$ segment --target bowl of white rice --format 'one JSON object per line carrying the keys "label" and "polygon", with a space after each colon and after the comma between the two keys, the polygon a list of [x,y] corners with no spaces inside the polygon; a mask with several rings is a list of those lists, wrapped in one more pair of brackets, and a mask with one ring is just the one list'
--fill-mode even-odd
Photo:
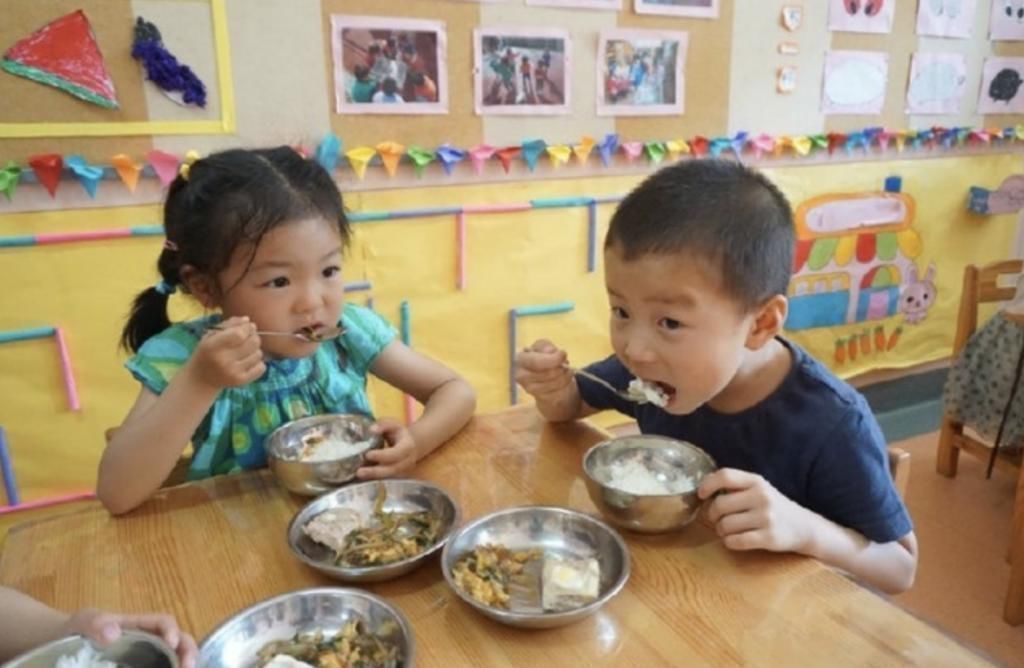
{"label": "bowl of white rice", "polygon": [[690,443],[667,437],[650,435],[637,435],[616,438],[601,442],[589,449],[582,459],[589,496],[607,520],[620,527],[644,533],[661,533],[682,528],[696,518],[702,504],[696,492],[703,477],[717,468],[713,459],[702,449]]}
{"label": "bowl of white rice", "polygon": [[354,479],[356,472],[364,463],[366,452],[384,446],[384,437],[371,431],[374,421],[372,417],[359,414],[325,414],[294,420],[279,427],[267,437],[266,447],[270,468],[284,487],[294,493],[307,496],[318,496]]}
{"label": "bowl of white rice", "polygon": [[125,630],[117,640],[102,648],[96,646],[87,639],[78,635],[66,637],[36,648],[4,664],[4,668],[179,668],[179,661],[172,649],[159,637],[141,631]]}

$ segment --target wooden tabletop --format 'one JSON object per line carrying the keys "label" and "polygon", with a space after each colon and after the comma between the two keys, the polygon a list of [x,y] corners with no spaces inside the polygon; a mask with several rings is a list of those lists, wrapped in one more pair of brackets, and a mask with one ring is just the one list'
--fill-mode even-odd
{"label": "wooden tabletop", "polygon": [[[808,558],[791,555],[728,552],[707,527],[695,523],[680,533],[654,537],[624,533],[632,555],[632,575],[624,590],[595,615],[574,625],[547,631],[516,630],[488,620],[457,599],[444,582],[436,557],[417,571],[395,581],[365,586],[400,607],[415,629],[419,666],[589,666],[874,665],[970,666],[990,664],[953,639],[878,596]],[[22,590],[54,606],[69,610],[88,605],[119,611],[168,610],[187,628],[200,638],[233,613],[260,600],[294,589],[337,584],[303,565],[290,554],[285,539],[286,524],[305,500],[283,492],[267,471],[213,479],[166,490],[129,516],[113,519],[96,503],[76,512],[12,529],[0,558],[0,582]],[[529,406],[476,418],[462,433],[419,465],[417,475],[446,487],[462,507],[464,521],[506,506],[547,503],[596,513],[581,477],[580,459],[586,448],[606,435],[584,424],[549,426]]]}

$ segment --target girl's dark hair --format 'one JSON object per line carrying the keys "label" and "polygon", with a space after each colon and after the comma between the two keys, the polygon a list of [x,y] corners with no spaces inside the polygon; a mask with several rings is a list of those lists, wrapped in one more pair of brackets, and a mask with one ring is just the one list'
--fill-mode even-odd
{"label": "girl's dark hair", "polygon": [[[270,149],[250,150],[234,149],[213,154],[192,164],[184,176],[180,175],[171,183],[164,207],[164,227],[167,241],[156,264],[162,281],[168,286],[181,285],[180,269],[187,264],[211,279],[227,267],[237,247],[251,243],[254,249],[269,231],[282,224],[303,218],[320,217],[336,225],[344,247],[349,242],[350,230],[339,190],[326,170],[316,161],[304,158],[289,146]],[[168,290],[150,287],[137,294],[121,336],[122,347],[136,352],[145,341],[170,326],[167,310]]]}

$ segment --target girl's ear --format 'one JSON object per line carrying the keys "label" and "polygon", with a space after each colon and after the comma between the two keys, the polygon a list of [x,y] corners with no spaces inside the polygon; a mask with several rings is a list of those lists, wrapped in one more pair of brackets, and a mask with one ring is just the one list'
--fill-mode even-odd
{"label": "girl's ear", "polygon": [[215,280],[207,276],[191,265],[183,265],[179,271],[182,284],[186,287],[189,293],[194,296],[201,305],[208,309],[216,308],[219,304],[219,292]]}

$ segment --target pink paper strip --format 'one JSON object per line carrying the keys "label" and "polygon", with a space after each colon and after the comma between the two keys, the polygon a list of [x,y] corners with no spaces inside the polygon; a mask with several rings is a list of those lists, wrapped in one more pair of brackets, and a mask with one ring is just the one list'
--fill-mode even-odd
{"label": "pink paper strip", "polygon": [[13,506],[6,506],[0,507],[0,516],[25,511],[44,508],[82,500],[91,500],[96,498],[94,492],[81,492],[71,494],[32,501]]}
{"label": "pink paper strip", "polygon": [[403,395],[405,420],[406,425],[410,425],[415,419],[415,400],[408,394]]}
{"label": "pink paper strip", "polygon": [[62,374],[69,407],[73,411],[79,411],[81,407],[77,391],[77,386],[74,375],[64,333],[62,327],[55,327],[55,338],[60,358]]}
{"label": "pink paper strip", "polygon": [[37,245],[65,243],[72,242],[124,238],[132,236],[132,229],[112,229],[110,230],[102,230],[75,232],[61,233],[39,234],[34,237]]}
{"label": "pink paper strip", "polygon": [[508,213],[524,211],[532,209],[531,203],[511,204],[479,205],[464,206],[462,210],[464,214],[485,214]]}
{"label": "pink paper strip", "polygon": [[456,215],[456,288],[461,291],[465,289],[466,283],[466,226],[465,213],[461,212]]}

